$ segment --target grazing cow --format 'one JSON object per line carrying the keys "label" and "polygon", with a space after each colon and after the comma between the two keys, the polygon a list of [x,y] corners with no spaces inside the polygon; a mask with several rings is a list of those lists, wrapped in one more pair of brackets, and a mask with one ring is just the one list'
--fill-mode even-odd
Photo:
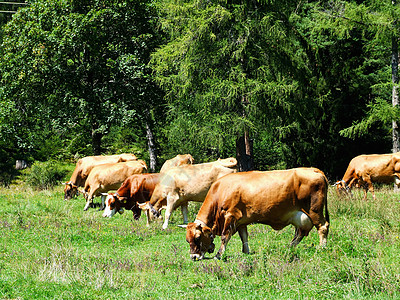
{"label": "grazing cow", "polygon": [[395,153],[393,154],[383,154],[379,155],[375,154],[369,155],[360,155],[355,157],[351,160],[345,173],[341,181],[336,182],[335,185],[338,191],[344,191],[351,195],[351,188],[354,186],[364,188],[364,196],[363,200],[367,200],[367,191],[371,192],[374,200],[377,200],[374,192],[373,183],[394,183],[398,186],[400,186],[400,153]]}
{"label": "grazing cow", "polygon": [[[325,247],[329,228],[329,216],[327,206],[327,197],[328,183],[322,171],[314,168],[299,168],[295,169],[263,172],[256,171],[231,174],[221,178],[212,185],[203,204],[200,209],[194,222],[187,225],[186,239],[190,246],[190,255],[193,260],[203,259],[206,252],[213,253],[215,247],[213,240],[216,235],[221,236],[221,246],[215,258],[220,259],[232,235],[238,231],[242,242],[242,249],[243,253],[249,253],[247,225],[254,223],[260,223],[269,225],[276,230],[280,230],[290,224],[294,225],[296,228],[294,237],[290,245],[295,247],[309,232],[315,226],[319,234],[321,246]],[[325,218],[323,211],[325,206]]]}
{"label": "grazing cow", "polygon": [[140,218],[141,210],[138,206],[138,203],[142,203],[150,200],[154,190],[155,186],[159,183],[160,177],[160,173],[156,173],[152,174],[136,174],[128,177],[117,191],[116,193],[112,193],[107,195],[105,202],[106,206],[102,217],[112,217],[118,212],[122,213],[124,208],[128,210],[132,210],[135,221]]}
{"label": "grazing cow", "polygon": [[182,155],[178,155],[173,158],[166,161],[165,162],[162,167],[160,171],[160,173],[163,173],[172,168],[178,166],[180,166],[188,164],[193,164],[194,160],[192,156],[189,154],[184,154]]}
{"label": "grazing cow", "polygon": [[65,183],[64,194],[64,200],[69,200],[77,195],[78,191],[78,187],[84,187],[85,182],[90,172],[95,166],[108,163],[115,163],[127,161],[132,161],[137,160],[136,156],[132,154],[119,154],[121,155],[99,156],[90,156],[79,159],[74,170],[72,175],[69,181]]}
{"label": "grazing cow", "polygon": [[85,196],[87,202],[85,206],[84,211],[86,211],[92,203],[94,197],[98,196],[102,196],[102,208],[104,208],[104,204],[105,196],[101,194],[113,190],[117,190],[126,179],[130,176],[134,174],[147,173],[147,167],[146,163],[142,159],[137,161],[130,161],[117,163],[105,164],[100,165],[93,168],[88,177],[85,183],[84,191],[82,192]]}
{"label": "grazing cow", "polygon": [[235,158],[228,158],[213,162],[193,165],[185,165],[171,169],[167,172],[163,173],[159,183],[156,187],[150,201],[143,204],[139,204],[139,208],[146,210],[150,209],[157,218],[161,209],[166,207],[165,220],[163,225],[163,229],[167,228],[171,212],[181,205],[182,212],[184,219],[184,223],[188,223],[187,211],[188,201],[192,201],[203,202],[208,191],[212,183],[223,176],[237,171],[237,162]]}

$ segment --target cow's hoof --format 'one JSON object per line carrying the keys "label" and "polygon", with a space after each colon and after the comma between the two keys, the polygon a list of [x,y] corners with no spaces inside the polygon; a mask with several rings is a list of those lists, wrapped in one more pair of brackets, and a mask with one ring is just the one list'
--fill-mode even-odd
{"label": "cow's hoof", "polygon": [[214,257],[215,260],[221,260],[221,256],[218,252]]}

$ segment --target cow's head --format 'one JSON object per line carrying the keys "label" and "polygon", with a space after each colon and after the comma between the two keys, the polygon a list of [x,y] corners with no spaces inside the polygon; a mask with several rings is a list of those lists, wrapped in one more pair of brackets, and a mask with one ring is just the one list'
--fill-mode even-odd
{"label": "cow's head", "polygon": [[347,185],[347,183],[343,180],[339,180],[341,181],[337,181],[334,185],[336,187],[336,191],[339,193],[337,194],[344,193],[348,195],[351,195],[351,189],[349,185]]}
{"label": "cow's head", "polygon": [[203,225],[196,223],[189,223],[187,226],[186,239],[190,246],[190,255],[191,259],[195,260],[199,260],[203,259],[206,252],[213,253],[215,248],[215,244],[213,242],[214,239],[211,228],[205,225]]}
{"label": "cow's head", "polygon": [[107,194],[105,201],[105,208],[103,213],[103,217],[107,217],[111,218],[113,216],[118,212],[121,214],[125,211],[123,209],[121,206],[121,201],[116,194],[110,193],[111,194]]}
{"label": "cow's head", "polygon": [[69,200],[73,198],[78,195],[78,186],[73,183],[70,181],[63,184],[65,185],[64,189],[64,200]]}
{"label": "cow's head", "polygon": [[138,203],[139,210],[140,209],[145,211],[149,210],[152,213],[154,217],[159,218],[161,218],[161,212],[160,214],[161,209],[158,211],[151,205],[149,201],[142,203]]}

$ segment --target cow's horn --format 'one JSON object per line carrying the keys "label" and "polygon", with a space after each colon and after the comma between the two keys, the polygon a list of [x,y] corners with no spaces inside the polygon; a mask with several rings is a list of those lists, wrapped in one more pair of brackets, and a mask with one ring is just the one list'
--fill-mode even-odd
{"label": "cow's horn", "polygon": [[178,225],[178,227],[183,228],[187,228],[187,224],[181,224],[183,225]]}

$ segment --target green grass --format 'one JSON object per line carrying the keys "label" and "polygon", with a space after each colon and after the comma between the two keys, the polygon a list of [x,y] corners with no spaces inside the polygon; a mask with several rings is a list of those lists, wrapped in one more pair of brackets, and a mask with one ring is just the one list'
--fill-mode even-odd
{"label": "green grass", "polygon": [[[189,247],[185,239],[185,230],[177,227],[183,219],[179,210],[172,215],[169,229],[163,231],[159,221],[146,228],[144,215],[139,221],[134,221],[130,212],[107,219],[102,218],[101,213],[93,208],[83,213],[84,201],[82,197],[67,202],[63,200],[62,185],[51,191],[37,192],[20,184],[0,189],[0,299],[133,299],[138,297],[152,299],[340,299],[400,299],[400,194],[395,194],[388,188],[378,189],[376,202],[369,194],[368,201],[362,202],[362,192],[356,192],[353,199],[340,198],[330,189],[328,200],[331,219],[331,225],[327,249],[319,249],[317,233],[315,229],[294,249],[287,248],[295,232],[291,226],[277,232],[266,226],[257,224],[249,227],[250,255],[242,254],[240,238],[236,234],[230,241],[222,260],[190,261]],[[193,221],[199,204],[190,204],[190,217]],[[219,248],[219,238],[215,245]]]}

